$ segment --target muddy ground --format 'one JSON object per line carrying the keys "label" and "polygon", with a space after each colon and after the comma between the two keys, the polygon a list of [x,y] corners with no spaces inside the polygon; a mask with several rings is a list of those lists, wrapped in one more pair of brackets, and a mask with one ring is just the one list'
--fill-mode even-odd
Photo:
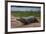
{"label": "muddy ground", "polygon": [[37,16],[37,18],[39,22],[39,23],[35,22],[37,23],[33,23],[26,25],[25,25],[21,22],[15,19],[19,19],[19,17],[16,17],[12,16],[12,20],[11,25],[12,28],[20,28],[24,27],[22,28],[29,27],[40,27],[41,22],[40,24],[40,20]]}

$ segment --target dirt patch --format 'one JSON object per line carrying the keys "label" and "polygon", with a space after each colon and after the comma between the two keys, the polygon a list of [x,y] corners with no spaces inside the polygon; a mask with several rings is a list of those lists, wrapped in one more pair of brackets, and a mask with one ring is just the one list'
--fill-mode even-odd
{"label": "dirt patch", "polygon": [[25,27],[23,28],[28,27],[40,27],[40,19],[38,18],[37,18],[39,22],[39,23],[33,23],[26,25],[25,25],[21,22],[15,19],[20,19],[19,17],[13,17],[14,19],[11,19],[14,21],[10,23],[12,24],[11,27],[14,28],[18,28]]}

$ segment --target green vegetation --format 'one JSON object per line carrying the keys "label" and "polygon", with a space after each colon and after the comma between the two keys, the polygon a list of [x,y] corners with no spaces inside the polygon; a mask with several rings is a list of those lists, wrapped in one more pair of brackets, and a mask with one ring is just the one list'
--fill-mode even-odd
{"label": "green vegetation", "polygon": [[35,16],[40,17],[40,11],[11,11],[11,14],[18,17],[29,16]]}

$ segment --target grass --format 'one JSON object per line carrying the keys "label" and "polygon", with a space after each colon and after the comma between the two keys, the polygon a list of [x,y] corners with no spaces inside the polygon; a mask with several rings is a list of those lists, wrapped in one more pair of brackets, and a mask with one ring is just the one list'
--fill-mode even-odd
{"label": "grass", "polygon": [[17,17],[21,17],[32,16],[40,17],[40,12],[36,11],[38,12],[33,11],[35,12],[29,11],[24,11],[26,12],[22,11],[12,11],[11,14]]}

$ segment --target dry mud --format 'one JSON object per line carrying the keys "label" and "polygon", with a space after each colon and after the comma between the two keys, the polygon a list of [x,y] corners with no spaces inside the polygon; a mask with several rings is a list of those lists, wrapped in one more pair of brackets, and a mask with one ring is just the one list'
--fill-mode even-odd
{"label": "dry mud", "polygon": [[28,27],[40,27],[41,22],[40,24],[40,20],[37,16],[37,18],[39,22],[39,23],[33,23],[26,25],[25,25],[21,22],[15,19],[19,19],[19,17],[16,17],[12,16],[11,21],[11,27],[14,28],[21,28],[25,27],[23,28]]}

